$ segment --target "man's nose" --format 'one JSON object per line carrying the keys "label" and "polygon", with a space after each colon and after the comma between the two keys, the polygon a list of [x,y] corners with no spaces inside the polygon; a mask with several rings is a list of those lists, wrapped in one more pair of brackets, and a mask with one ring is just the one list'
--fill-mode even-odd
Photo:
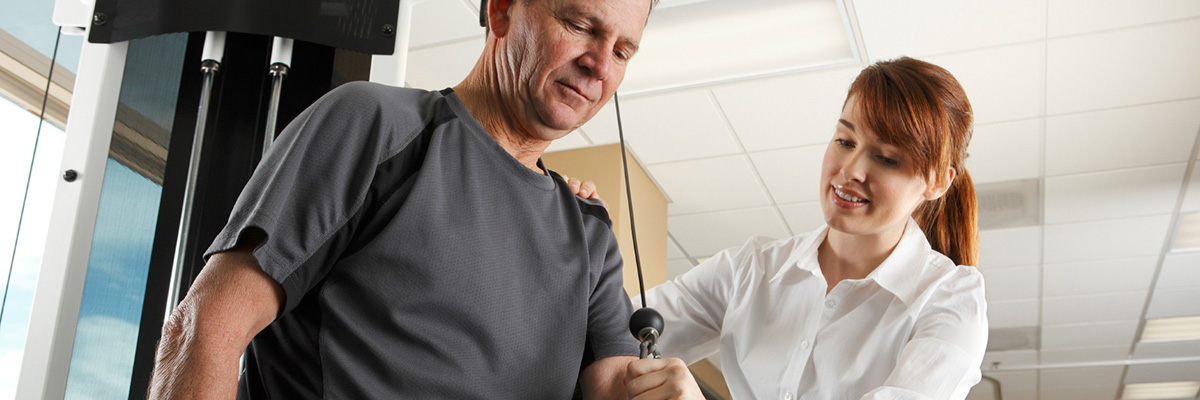
{"label": "man's nose", "polygon": [[602,81],[608,79],[613,65],[613,60],[612,47],[607,44],[598,44],[593,46],[579,58],[579,65],[587,71],[590,76]]}

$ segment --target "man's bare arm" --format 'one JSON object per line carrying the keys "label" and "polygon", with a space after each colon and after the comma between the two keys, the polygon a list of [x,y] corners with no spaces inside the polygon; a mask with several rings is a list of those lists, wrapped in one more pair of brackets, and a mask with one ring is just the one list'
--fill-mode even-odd
{"label": "man's bare arm", "polygon": [[[241,245],[235,249],[212,255],[183,300],[164,325],[156,356],[156,361],[149,395],[149,399],[233,399],[236,395],[239,358],[252,338],[276,318],[283,304],[284,294],[281,287],[261,270],[251,252],[254,246]],[[244,242],[257,243],[257,239]]]}

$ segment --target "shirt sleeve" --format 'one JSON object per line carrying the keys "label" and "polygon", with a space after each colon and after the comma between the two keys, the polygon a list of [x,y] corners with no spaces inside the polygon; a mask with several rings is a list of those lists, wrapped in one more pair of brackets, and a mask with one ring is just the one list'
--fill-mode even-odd
{"label": "shirt sleeve", "polygon": [[[396,135],[383,134],[394,130],[403,117],[381,118],[389,100],[384,97],[383,86],[358,82],[343,85],[328,93],[303,112],[284,129],[239,196],[228,222],[205,253],[205,257],[233,248],[245,230],[253,228],[263,231],[266,235],[253,252],[263,271],[283,286],[286,297],[283,313],[292,310],[308,290],[323,278],[353,234],[353,219],[364,204],[377,166],[395,146]],[[419,120],[410,126],[419,127]]]}
{"label": "shirt sleeve", "polygon": [[960,266],[951,278],[941,284],[931,296],[931,300],[918,317],[912,338],[902,349],[896,365],[882,386],[865,394],[862,399],[965,399],[971,387],[981,380],[980,367],[987,342],[988,328],[982,275],[973,268]]}
{"label": "shirt sleeve", "polygon": [[753,239],[744,246],[722,251],[684,274],[646,291],[647,305],[664,316],[664,328],[658,346],[663,356],[678,357],[689,365],[719,351],[722,326],[729,304],[742,280],[739,276],[745,275],[752,262],[755,249]]}

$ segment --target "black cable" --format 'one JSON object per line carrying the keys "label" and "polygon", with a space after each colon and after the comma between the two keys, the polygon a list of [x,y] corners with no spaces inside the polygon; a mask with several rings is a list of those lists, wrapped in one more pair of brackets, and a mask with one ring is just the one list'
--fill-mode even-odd
{"label": "black cable", "polygon": [[3,297],[0,301],[0,323],[2,323],[4,311],[6,307],[7,296],[10,290],[12,273],[15,266],[15,257],[17,250],[24,213],[28,197],[31,180],[42,126],[45,121],[45,112],[52,82],[52,78],[61,37],[61,28],[59,26],[47,76],[47,82],[39,115],[39,123],[36,131],[24,195],[16,229],[10,264],[5,284],[5,288]]}
{"label": "black cable", "polygon": [[614,93],[613,98],[617,119],[622,162],[624,175],[630,220],[630,228],[635,256],[635,261],[639,284],[639,291],[643,308],[647,308],[647,302],[645,296],[644,280],[640,260],[640,256],[634,220],[633,201],[630,186],[629,170],[627,161],[625,143],[622,126],[618,96]]}

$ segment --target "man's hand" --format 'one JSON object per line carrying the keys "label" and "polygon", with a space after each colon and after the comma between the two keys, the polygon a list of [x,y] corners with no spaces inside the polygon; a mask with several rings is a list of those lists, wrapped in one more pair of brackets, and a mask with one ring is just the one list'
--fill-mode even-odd
{"label": "man's hand", "polygon": [[560,174],[560,175],[567,183],[573,193],[581,198],[598,200],[607,209],[608,205],[600,196],[593,181],[583,181]]}
{"label": "man's hand", "polygon": [[640,400],[675,399],[700,400],[704,399],[698,385],[690,371],[682,360],[678,358],[669,358],[665,359],[639,359],[632,362],[627,366],[626,384],[630,400]]}

